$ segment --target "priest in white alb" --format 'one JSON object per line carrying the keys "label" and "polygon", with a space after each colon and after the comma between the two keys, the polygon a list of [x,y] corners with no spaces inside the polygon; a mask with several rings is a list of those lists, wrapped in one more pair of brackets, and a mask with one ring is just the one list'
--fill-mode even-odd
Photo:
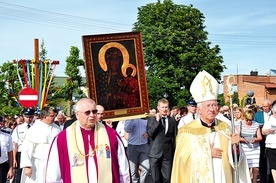
{"label": "priest in white alb", "polygon": [[60,132],[60,128],[54,123],[55,113],[54,108],[46,106],[42,109],[40,115],[41,119],[35,121],[34,125],[29,129],[24,140],[22,145],[21,160],[20,165],[23,170],[22,174],[21,183],[40,183],[44,182],[45,178],[46,166],[48,155],[51,143],[55,136]]}

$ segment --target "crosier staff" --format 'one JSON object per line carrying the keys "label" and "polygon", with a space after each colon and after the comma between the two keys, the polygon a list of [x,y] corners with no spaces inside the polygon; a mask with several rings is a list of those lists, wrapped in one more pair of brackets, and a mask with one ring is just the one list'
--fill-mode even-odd
{"label": "crosier staff", "polygon": [[[235,133],[234,114],[233,111],[233,102],[232,100],[233,96],[232,85],[233,87],[233,82],[230,82],[231,77],[234,81],[234,79],[233,75],[229,75],[226,82],[227,86],[227,91],[228,91],[227,95],[229,98],[230,106],[231,122],[232,133]],[[235,179],[235,182],[238,183],[239,183],[239,178],[238,165],[239,167],[238,162],[239,164],[238,159],[237,148],[238,144],[233,144],[233,148],[234,162]]]}

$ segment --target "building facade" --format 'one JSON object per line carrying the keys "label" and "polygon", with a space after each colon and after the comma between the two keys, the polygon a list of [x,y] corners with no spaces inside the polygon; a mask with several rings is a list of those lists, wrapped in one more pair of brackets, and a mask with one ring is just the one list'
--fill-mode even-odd
{"label": "building facade", "polygon": [[[240,102],[241,100],[247,98],[247,92],[251,90],[252,91],[254,92],[254,96],[256,103],[256,105],[261,106],[264,99],[268,99],[272,101],[276,100],[276,76],[266,75],[258,75],[258,71],[252,71],[251,70],[250,75],[234,75],[233,78],[234,78],[233,85],[237,87],[236,91],[238,94]],[[227,84],[227,80],[228,76],[223,76],[223,91],[225,102],[229,101],[229,99],[227,95],[228,91]]]}

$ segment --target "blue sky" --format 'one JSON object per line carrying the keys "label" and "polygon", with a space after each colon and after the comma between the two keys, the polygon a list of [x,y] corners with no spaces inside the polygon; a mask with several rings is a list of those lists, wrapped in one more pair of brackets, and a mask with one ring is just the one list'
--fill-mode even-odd
{"label": "blue sky", "polygon": [[[32,59],[34,56],[34,39],[38,38],[41,42],[43,38],[48,52],[48,59],[60,61],[55,74],[60,76],[64,76],[65,64],[65,58],[69,55],[70,46],[77,46],[82,51],[82,46],[81,35],[88,35],[121,32],[129,32],[137,17],[137,8],[152,2],[157,2],[153,0],[103,0],[99,1],[77,0],[69,0],[65,1],[59,0],[36,1],[30,0],[0,0],[0,20],[1,24],[0,45],[0,63],[17,59]],[[261,76],[270,73],[270,69],[276,69],[275,63],[276,53],[276,1],[244,0],[225,1],[217,0],[175,0],[174,3],[187,5],[192,4],[204,14],[205,18],[206,31],[209,33],[209,41],[220,46],[224,62],[227,68],[221,75],[236,74],[249,74],[251,70],[257,70]]]}

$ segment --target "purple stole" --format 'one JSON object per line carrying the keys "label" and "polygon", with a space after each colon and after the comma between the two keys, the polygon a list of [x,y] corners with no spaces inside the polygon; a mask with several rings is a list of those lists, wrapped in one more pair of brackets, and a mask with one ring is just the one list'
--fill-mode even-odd
{"label": "purple stole", "polygon": [[[68,156],[68,149],[66,135],[67,130],[62,130],[57,137],[57,142],[59,157],[59,162],[61,174],[64,183],[73,183],[71,182],[71,178],[70,163],[69,158],[74,158]],[[112,177],[113,183],[120,183],[119,166],[118,158],[117,154],[118,150],[118,145],[117,134],[115,130],[111,128],[107,127],[106,126],[106,130],[109,138],[111,151],[112,165]],[[89,149],[88,142],[88,135],[89,133],[91,137],[90,142],[92,146],[93,150],[95,148],[94,139],[94,131],[92,130],[87,130],[81,129],[81,130],[83,137],[85,150],[85,154],[88,154]],[[97,158],[95,154],[94,158],[96,166],[97,168]],[[86,162],[86,166],[88,162],[88,157],[85,158]],[[88,175],[88,168],[87,170],[87,177]]]}

